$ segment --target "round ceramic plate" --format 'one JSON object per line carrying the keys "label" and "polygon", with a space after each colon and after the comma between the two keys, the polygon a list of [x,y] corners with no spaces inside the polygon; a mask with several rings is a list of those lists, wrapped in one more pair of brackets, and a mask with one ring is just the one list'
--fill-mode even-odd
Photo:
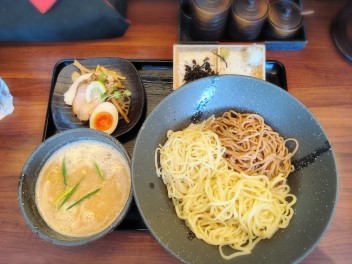
{"label": "round ceramic plate", "polygon": [[348,2],[337,14],[333,20],[332,25],[332,35],[335,43],[338,48],[345,57],[352,63],[352,1],[348,1]]}
{"label": "round ceramic plate", "polygon": [[[105,67],[110,70],[113,70],[126,77],[122,82],[131,93],[131,104],[129,114],[130,123],[126,123],[123,119],[120,119],[117,127],[111,135],[117,137],[122,135],[128,132],[137,124],[143,113],[145,100],[145,91],[142,82],[136,69],[130,61],[119,58],[90,58],[92,59],[78,60],[81,64],[90,69],[94,69],[98,64]],[[81,122],[72,112],[72,107],[68,105],[64,102],[64,94],[69,88],[72,83],[71,75],[73,72],[78,70],[74,65],[70,64],[62,69],[58,75],[53,92],[53,97],[51,103],[51,109],[55,126],[60,132],[63,131],[74,128],[89,128],[89,123]]]}
{"label": "round ceramic plate", "polygon": [[[133,186],[136,203],[146,224],[158,242],[162,244],[164,248],[180,260],[187,263],[290,263],[301,260],[315,247],[324,233],[331,219],[337,198],[337,173],[334,155],[326,135],[318,122],[305,106],[284,90],[265,81],[245,76],[219,76],[202,79],[192,82],[173,92],[160,103],[148,117],[140,129],[135,146],[132,161]],[[265,121],[284,137],[293,137],[298,139],[300,146],[298,151],[292,159],[296,169],[289,177],[289,183],[292,193],[296,195],[298,200],[294,207],[295,213],[288,227],[280,230],[270,239],[261,241],[257,244],[250,255],[241,256],[227,262],[220,256],[218,247],[210,245],[199,239],[192,239],[190,231],[184,222],[177,217],[172,202],[168,197],[166,187],[156,173],[154,155],[156,149],[159,145],[165,143],[167,131],[183,129],[191,123],[203,120],[214,114],[218,116],[230,109],[247,112],[248,111],[257,113],[264,117]]]}

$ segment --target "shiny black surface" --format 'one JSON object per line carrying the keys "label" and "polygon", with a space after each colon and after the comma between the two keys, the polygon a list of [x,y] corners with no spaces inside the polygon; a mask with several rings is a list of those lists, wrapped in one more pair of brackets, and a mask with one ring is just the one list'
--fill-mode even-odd
{"label": "shiny black surface", "polygon": [[[169,94],[165,90],[172,92],[172,73],[173,61],[136,60],[130,60],[139,73],[146,91],[147,97],[147,104],[149,105],[152,98],[156,96],[154,89],[155,89],[160,93],[162,88],[164,94]],[[56,128],[54,123],[50,105],[53,95],[55,84],[58,76],[62,69],[73,63],[73,59],[65,59],[58,62],[55,66],[53,72],[52,83],[44,129],[42,141],[44,141],[59,132]],[[266,80],[269,82],[287,90],[286,71],[284,65],[277,61],[270,61],[266,61]],[[140,215],[137,207],[133,198],[128,214],[121,223],[115,230],[145,230],[147,228]],[[136,137],[139,128],[138,124],[131,132],[127,138],[121,138],[121,142],[126,146],[132,140]],[[140,123],[144,122],[145,116],[142,116]],[[129,153],[133,153],[131,149]]]}

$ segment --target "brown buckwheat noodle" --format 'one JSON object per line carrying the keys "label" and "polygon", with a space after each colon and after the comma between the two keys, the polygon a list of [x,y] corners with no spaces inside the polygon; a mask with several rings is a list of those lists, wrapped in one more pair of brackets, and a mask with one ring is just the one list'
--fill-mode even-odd
{"label": "brown buckwheat noodle", "polygon": [[[244,172],[250,175],[266,175],[270,178],[283,173],[285,178],[295,169],[291,164],[291,158],[298,149],[298,141],[293,138],[284,139],[268,125],[264,123],[264,119],[259,114],[243,113],[239,113],[231,110],[209,123],[209,128],[219,136],[221,143],[226,149],[224,156],[231,166],[235,171]],[[294,142],[295,147],[291,153],[285,145],[290,141]]]}
{"label": "brown buckwheat noodle", "polygon": [[[278,229],[287,227],[294,212],[292,207],[296,201],[296,197],[290,193],[290,188],[287,183],[287,175],[292,169],[291,165],[283,166],[289,168],[289,172],[277,169],[261,169],[266,166],[258,166],[258,161],[264,158],[253,158],[255,152],[259,157],[263,151],[269,157],[268,152],[281,143],[273,142],[267,145],[262,143],[264,137],[276,142],[279,137],[273,136],[271,132],[269,136],[258,136],[257,144],[252,144],[259,147],[258,152],[249,147],[248,158],[244,158],[244,147],[242,147],[242,155],[235,154],[242,157],[239,166],[230,165],[231,153],[237,149],[232,147],[231,152],[227,152],[226,143],[230,144],[228,138],[234,138],[236,126],[232,125],[225,113],[226,127],[231,128],[229,133],[220,119],[211,118],[199,124],[192,124],[184,130],[174,132],[170,130],[167,134],[168,140],[156,150],[155,161],[157,173],[167,187],[168,195],[172,200],[178,217],[184,220],[196,237],[210,244],[219,246],[220,255],[227,260],[241,255],[250,254],[252,249],[260,240],[270,238]],[[245,133],[235,141],[241,142],[255,138],[254,134],[260,133],[264,134],[263,123],[254,126],[254,122],[261,122],[262,118],[251,116],[245,116],[244,120],[249,120],[238,126],[251,131],[251,133]],[[225,254],[224,246],[234,249],[232,254]],[[244,165],[245,162],[252,164],[255,169]],[[219,135],[213,131],[221,131]],[[264,149],[269,146],[269,151]],[[229,112],[232,116],[235,112]],[[290,156],[285,153],[284,157]]]}

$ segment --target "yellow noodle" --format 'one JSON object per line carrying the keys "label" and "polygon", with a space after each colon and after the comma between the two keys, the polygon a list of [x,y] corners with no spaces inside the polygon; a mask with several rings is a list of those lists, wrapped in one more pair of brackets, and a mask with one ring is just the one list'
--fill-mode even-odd
{"label": "yellow noodle", "polygon": [[[157,149],[155,155],[155,163],[158,176],[161,177],[167,188],[168,195],[172,200],[178,217],[184,220],[196,237],[210,244],[219,246],[220,255],[227,260],[242,255],[249,254],[253,248],[260,240],[270,238],[278,229],[287,227],[294,212],[292,208],[296,201],[296,197],[289,193],[290,189],[287,183],[286,175],[282,173],[270,178],[265,175],[247,175],[247,173],[235,171],[223,156],[226,152],[226,148],[221,143],[221,138],[209,128],[210,123],[214,121],[214,116],[203,123],[197,124],[192,124],[184,130],[174,132],[170,130],[167,134],[168,138],[164,145]],[[231,247],[234,252],[228,256],[224,252],[224,247]]]}

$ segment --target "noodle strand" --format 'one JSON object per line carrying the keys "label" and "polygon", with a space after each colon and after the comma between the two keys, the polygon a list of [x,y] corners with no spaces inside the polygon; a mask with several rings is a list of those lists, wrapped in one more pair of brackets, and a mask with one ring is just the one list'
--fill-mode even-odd
{"label": "noodle strand", "polygon": [[[239,114],[233,111],[228,111],[220,118],[212,117],[199,124],[193,124],[181,131],[168,131],[167,135],[168,139],[163,146],[159,146],[155,153],[155,162],[157,174],[163,181],[167,188],[168,197],[172,199],[178,218],[183,219],[198,239],[202,239],[209,244],[219,246],[220,255],[225,259],[229,259],[242,255],[249,254],[254,247],[261,239],[270,239],[278,229],[287,227],[294,213],[292,206],[296,203],[296,197],[290,193],[290,188],[287,183],[287,176],[293,169],[290,159],[298,147],[298,142],[294,139],[283,139],[268,126],[264,122],[263,118],[254,114]],[[296,144],[294,150],[290,153],[285,145],[288,141],[292,141]],[[232,249],[233,253],[227,254],[227,248]]]}

